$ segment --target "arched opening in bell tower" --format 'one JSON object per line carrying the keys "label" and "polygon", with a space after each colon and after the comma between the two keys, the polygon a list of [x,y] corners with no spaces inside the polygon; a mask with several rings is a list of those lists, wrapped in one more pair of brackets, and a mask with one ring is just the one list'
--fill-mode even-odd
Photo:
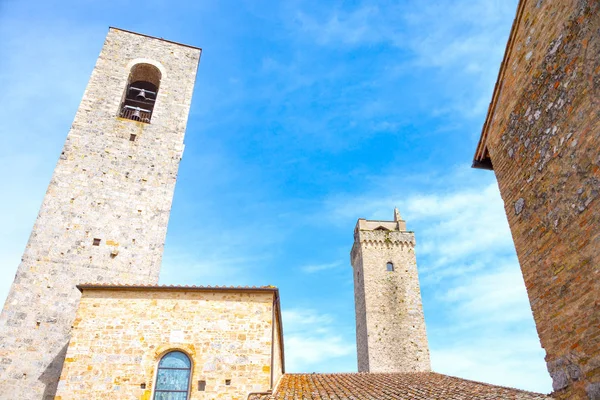
{"label": "arched opening in bell tower", "polygon": [[127,85],[121,106],[119,116],[123,118],[142,122],[146,123],[150,123],[152,115],[155,105],[162,75],[159,69],[153,65],[145,63],[141,63],[133,66],[130,72]]}

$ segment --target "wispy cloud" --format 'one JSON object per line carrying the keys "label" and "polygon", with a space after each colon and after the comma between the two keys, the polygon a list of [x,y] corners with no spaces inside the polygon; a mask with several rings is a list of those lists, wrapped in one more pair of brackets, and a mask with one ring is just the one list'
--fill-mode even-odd
{"label": "wispy cloud", "polygon": [[464,116],[473,117],[481,115],[486,110],[493,84],[504,49],[507,35],[510,21],[514,16],[516,1],[500,1],[476,2],[461,0],[442,2],[425,2],[411,1],[399,3],[373,2],[368,0],[355,3],[349,7],[312,5],[310,11],[302,9],[297,11],[293,26],[298,27],[298,35],[319,45],[334,48],[361,48],[377,46],[384,46],[389,53],[395,55],[394,59],[388,59],[389,67],[381,71],[381,80],[389,80],[411,76],[414,72],[433,69],[438,72],[429,71],[431,83],[437,86],[437,95],[447,98],[445,104],[429,111],[438,115],[459,112]]}
{"label": "wispy cloud", "polygon": [[384,31],[381,30],[381,24],[377,25],[376,21],[381,19],[381,15],[379,10],[376,6],[368,4],[351,11],[347,11],[336,9],[332,10],[330,14],[321,19],[317,17],[301,11],[297,12],[296,16],[296,20],[302,30],[308,35],[312,36],[317,43],[323,45],[330,45],[334,46],[342,44],[351,45],[363,45],[391,39],[394,32]]}
{"label": "wispy cloud", "polygon": [[303,272],[310,273],[314,273],[329,270],[338,268],[343,265],[341,261],[336,261],[330,263],[312,264],[303,266],[300,268]]}
{"label": "wispy cloud", "polygon": [[440,301],[446,303],[454,316],[468,322],[466,317],[481,324],[513,322],[531,322],[531,311],[522,276],[514,258],[510,258],[511,264],[502,264],[493,269],[475,274],[465,275],[444,293],[437,295]]}
{"label": "wispy cloud", "polygon": [[339,322],[332,315],[320,313],[314,310],[292,308],[283,310],[282,314],[285,333],[285,345],[286,369],[290,372],[332,372],[322,369],[330,367],[341,360],[346,367],[353,369],[354,365],[348,363],[348,359],[353,359],[356,350],[354,342],[348,340],[343,334],[339,334],[345,330],[340,330]]}

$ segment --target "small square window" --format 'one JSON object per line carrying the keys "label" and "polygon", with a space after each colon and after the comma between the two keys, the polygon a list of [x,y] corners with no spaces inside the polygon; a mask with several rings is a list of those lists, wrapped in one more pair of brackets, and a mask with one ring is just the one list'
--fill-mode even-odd
{"label": "small square window", "polygon": [[134,141],[136,140],[136,134],[131,134],[129,140],[133,142]]}
{"label": "small square window", "polygon": [[198,382],[198,391],[205,391],[206,385],[206,381],[202,380],[201,380],[199,381]]}
{"label": "small square window", "polygon": [[231,383],[231,379],[226,379],[225,382],[225,384],[229,386]]}
{"label": "small square window", "polygon": [[99,246],[99,245],[101,241],[102,240],[98,238],[94,238],[93,241],[93,245],[95,246]]}

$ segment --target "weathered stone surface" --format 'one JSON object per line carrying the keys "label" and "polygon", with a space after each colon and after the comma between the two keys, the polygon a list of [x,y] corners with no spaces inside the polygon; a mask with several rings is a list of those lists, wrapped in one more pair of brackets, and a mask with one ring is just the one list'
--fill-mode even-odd
{"label": "weathered stone surface", "polygon": [[[47,399],[54,395],[80,294],[74,285],[84,282],[152,283],[157,282],[177,172],[183,149],[183,139],[200,53],[198,49],[115,29],[110,29],[67,138],[0,318],[0,358],[13,360],[8,364],[0,364],[0,399]],[[138,63],[150,63],[161,69],[162,77],[151,125],[117,118],[131,68]],[[136,141],[129,141],[132,134],[136,135]],[[94,239],[100,239],[99,244],[94,246]]]}
{"label": "weathered stone surface", "polygon": [[[163,355],[170,351],[177,350],[185,352],[193,362],[189,399],[246,399],[251,392],[264,392],[272,388],[270,368],[274,368],[274,377],[282,374],[281,352],[278,331],[279,315],[274,291],[258,292],[242,288],[238,291],[226,290],[179,290],[164,288],[113,289],[108,288],[84,289],[76,316],[56,398],[57,400],[80,399],[150,399],[153,392],[157,363]],[[205,381],[204,390],[199,390],[199,381]]]}
{"label": "weathered stone surface", "polygon": [[[359,219],[355,229],[351,259],[354,275],[358,368],[359,372],[413,372],[430,370],[430,359],[414,249],[415,241],[414,233],[406,230],[406,224],[396,211],[394,221],[370,221]],[[393,271],[388,271],[386,265],[390,261],[393,265]]]}
{"label": "weathered stone surface", "polygon": [[484,131],[487,138],[482,144],[486,146],[498,181],[522,270],[541,343],[547,354],[546,359],[555,391],[552,395],[560,399],[594,399],[594,389],[600,382],[600,75],[600,3],[596,0],[542,1],[521,0],[518,13]]}

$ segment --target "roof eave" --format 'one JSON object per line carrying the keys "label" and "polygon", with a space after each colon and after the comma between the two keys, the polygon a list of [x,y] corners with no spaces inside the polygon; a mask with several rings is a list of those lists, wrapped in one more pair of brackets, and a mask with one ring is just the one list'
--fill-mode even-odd
{"label": "roof eave", "polygon": [[270,293],[274,292],[278,295],[278,288],[273,286],[257,287],[208,286],[183,286],[161,285],[138,285],[116,284],[99,284],[83,283],[75,286],[81,293],[85,290],[97,290],[120,291],[197,291],[202,292],[218,291],[241,292],[247,293],[251,292],[255,293],[259,292],[264,293]]}
{"label": "roof eave", "polygon": [[490,104],[488,108],[488,112],[484,123],[478,144],[474,155],[472,167],[475,168],[492,170],[493,168],[487,146],[488,133],[496,110],[497,103],[501,93],[504,76],[508,63],[508,59],[512,50],[516,36],[517,31],[521,21],[526,0],[519,0],[519,2],[516,15],[512,25],[504,55],[500,68]]}

